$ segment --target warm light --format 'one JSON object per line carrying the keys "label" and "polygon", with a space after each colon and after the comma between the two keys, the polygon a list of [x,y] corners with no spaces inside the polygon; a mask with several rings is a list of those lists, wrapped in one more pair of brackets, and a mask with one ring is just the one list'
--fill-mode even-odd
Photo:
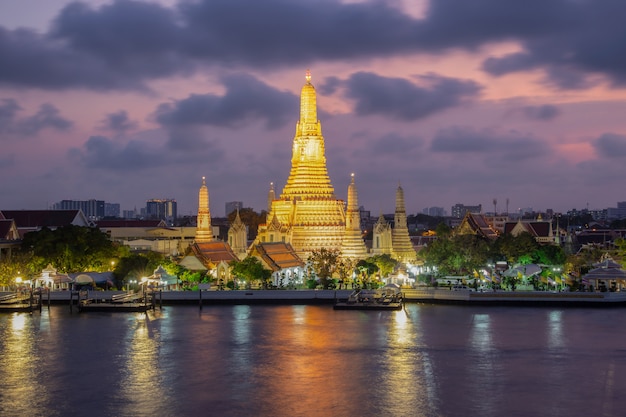
{"label": "warm light", "polygon": [[15,280],[17,284],[23,283],[22,282],[22,278],[18,276]]}
{"label": "warm light", "polygon": [[146,277],[142,277],[141,280],[141,282],[145,282],[144,283],[149,279]]}

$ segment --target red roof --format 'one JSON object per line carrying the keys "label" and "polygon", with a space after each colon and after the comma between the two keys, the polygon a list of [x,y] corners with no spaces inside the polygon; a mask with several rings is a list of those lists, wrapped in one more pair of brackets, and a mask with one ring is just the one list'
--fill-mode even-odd
{"label": "red roof", "polygon": [[270,243],[260,243],[255,246],[255,248],[259,255],[268,266],[275,272],[286,268],[295,267],[303,267],[304,263],[296,253],[290,244],[281,242],[274,242]]}
{"label": "red roof", "polygon": [[207,263],[212,263],[216,264],[223,261],[229,263],[234,260],[238,259],[227,242],[219,241],[211,241],[213,242],[198,243],[194,243],[191,248],[195,255],[206,264]]}
{"label": "red roof", "polygon": [[5,219],[12,219],[15,221],[17,229],[24,228],[28,228],[35,229],[44,227],[55,228],[71,225],[79,215],[80,210],[2,210],[2,213]]}

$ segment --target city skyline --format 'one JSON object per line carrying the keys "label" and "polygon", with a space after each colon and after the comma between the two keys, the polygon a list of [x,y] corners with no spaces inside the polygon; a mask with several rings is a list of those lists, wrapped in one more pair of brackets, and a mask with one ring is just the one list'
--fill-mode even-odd
{"label": "city skyline", "polygon": [[177,199],[180,217],[197,212],[197,189],[205,175],[212,209],[219,214],[227,201],[241,201],[258,211],[264,209],[271,181],[279,195],[289,173],[292,140],[298,115],[298,96],[307,69],[311,70],[325,142],[328,171],[338,199],[346,200],[350,174],[355,173],[360,203],[373,213],[392,213],[397,183],[404,187],[407,213],[418,213],[427,206],[449,209],[456,204],[481,205],[490,212],[496,197],[499,211],[509,198],[509,211],[531,206],[535,211],[609,208],[626,199],[621,180],[626,173],[626,57],[622,54],[625,36],[622,21],[626,5],[614,0],[586,1],[547,0],[508,4],[495,0],[468,2],[458,0],[420,1],[263,1],[92,1],[88,2],[8,0],[0,4],[0,49],[4,61],[0,73],[0,181],[1,209],[45,209],[57,201],[98,199],[121,204],[122,210],[143,206],[147,200],[164,196]]}

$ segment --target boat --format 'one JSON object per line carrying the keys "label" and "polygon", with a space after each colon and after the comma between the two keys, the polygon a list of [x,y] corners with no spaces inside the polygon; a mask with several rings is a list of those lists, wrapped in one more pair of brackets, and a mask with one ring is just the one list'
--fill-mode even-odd
{"label": "boat", "polygon": [[[96,298],[90,298],[88,293],[82,291],[78,293],[78,312],[85,312],[145,312],[155,307],[153,294],[136,293],[120,294],[115,295],[109,300],[104,299],[100,300]],[[73,304],[71,299],[70,304]]]}
{"label": "boat", "polygon": [[403,307],[403,296],[398,287],[385,287],[373,290],[362,289],[356,290],[350,294],[347,300],[337,300],[332,307],[336,310],[401,310]]}

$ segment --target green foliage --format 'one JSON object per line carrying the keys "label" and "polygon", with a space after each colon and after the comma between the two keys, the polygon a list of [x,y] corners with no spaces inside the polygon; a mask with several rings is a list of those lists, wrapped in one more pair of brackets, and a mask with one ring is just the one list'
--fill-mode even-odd
{"label": "green foliage", "polygon": [[374,264],[377,268],[379,273],[380,273],[381,277],[385,277],[392,273],[397,265],[398,261],[394,259],[388,254],[381,254],[379,255],[375,255],[367,259],[367,262]]}
{"label": "green foliage", "polygon": [[336,272],[339,264],[340,256],[340,251],[336,249],[332,249],[321,248],[321,249],[312,251],[311,255],[309,256],[308,261],[316,275],[319,277],[321,285],[326,289],[327,289],[331,286],[333,274]]}
{"label": "green foliage", "polygon": [[533,255],[539,250],[540,246],[532,235],[526,232],[517,235],[505,234],[499,237],[494,244],[492,251],[498,254],[503,255],[505,260],[510,264],[526,264],[534,262]]}
{"label": "green foliage", "polygon": [[436,266],[442,275],[467,275],[486,264],[489,257],[489,246],[486,240],[476,235],[449,235],[448,237],[440,236],[426,248],[422,251],[427,264]]}
{"label": "green foliage", "polygon": [[24,280],[29,279],[37,275],[41,272],[41,269],[38,270],[33,267],[32,258],[33,258],[31,254],[24,252],[16,252],[18,253],[13,253],[11,257],[4,256],[0,261],[0,286],[10,286],[15,285],[15,280],[18,276],[24,279]]}
{"label": "green foliage", "polygon": [[146,277],[152,275],[155,269],[160,265],[166,263],[164,256],[155,252],[138,253],[134,253],[126,257],[120,259],[115,268],[114,273],[116,280],[121,281],[126,281],[133,279],[140,281],[142,277]]}
{"label": "green foliage", "polygon": [[241,261],[235,261],[231,262],[231,271],[234,276],[242,278],[245,280],[248,287],[255,281],[261,281],[266,287],[271,276],[271,271],[264,268],[263,264],[259,260],[259,259],[253,256],[249,256]]}
{"label": "green foliage", "polygon": [[39,231],[30,232],[25,235],[21,247],[23,251],[30,252],[33,256],[31,261],[35,270],[41,270],[50,263],[60,272],[69,273],[87,271],[93,271],[102,272],[110,269],[111,261],[118,258],[123,251],[117,245],[110,241],[106,233],[101,232],[100,229],[70,225],[53,230],[44,228]]}

